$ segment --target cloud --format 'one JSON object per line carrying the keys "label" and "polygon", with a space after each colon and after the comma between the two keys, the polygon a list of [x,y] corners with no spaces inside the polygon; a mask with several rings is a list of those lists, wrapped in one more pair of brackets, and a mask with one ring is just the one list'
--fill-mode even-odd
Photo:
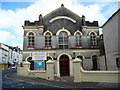
{"label": "cloud", "polygon": [[11,41],[15,39],[15,37],[12,33],[11,35],[11,32],[4,31],[0,30],[0,41],[3,42],[8,43],[6,42]]}
{"label": "cloud", "polygon": [[[107,20],[106,16],[109,14],[111,14],[110,9],[111,11],[113,7],[107,2],[104,5],[104,1],[103,3],[92,3],[86,6],[81,3],[81,0],[35,0],[29,7],[25,8],[17,8],[15,11],[11,10],[6,10],[0,9],[0,13],[3,13],[1,14],[0,15],[0,21],[1,19],[0,26],[0,30],[1,28],[0,35],[0,42],[7,43],[9,46],[9,44],[17,45],[22,48],[23,38],[23,32],[22,25],[24,25],[24,21],[27,20],[33,21],[38,20],[39,13],[40,14],[44,15],[43,16],[49,13],[59,7],[63,3],[65,7],[69,9],[80,16],[85,15],[86,19],[86,20],[90,21],[94,21],[95,20],[99,21],[100,26],[101,25]],[[102,12],[109,4],[109,11],[107,10],[102,13]],[[116,9],[115,7],[114,10]],[[4,32],[3,30],[4,28]]]}

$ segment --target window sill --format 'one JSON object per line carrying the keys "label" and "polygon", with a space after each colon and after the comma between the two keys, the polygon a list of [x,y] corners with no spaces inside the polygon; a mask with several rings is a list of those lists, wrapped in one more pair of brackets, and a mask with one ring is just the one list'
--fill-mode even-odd
{"label": "window sill", "polygon": [[52,46],[44,46],[46,50],[47,49],[52,49]]}
{"label": "window sill", "polygon": [[51,46],[43,46],[46,47],[53,47]]}
{"label": "window sill", "polygon": [[76,45],[76,48],[83,48],[83,45]]}
{"label": "window sill", "polygon": [[27,46],[27,49],[34,49],[36,47],[34,46]]}
{"label": "window sill", "polygon": [[92,45],[91,48],[97,48],[97,45]]}
{"label": "window sill", "polygon": [[94,47],[94,46],[98,46],[96,45],[90,45]]}

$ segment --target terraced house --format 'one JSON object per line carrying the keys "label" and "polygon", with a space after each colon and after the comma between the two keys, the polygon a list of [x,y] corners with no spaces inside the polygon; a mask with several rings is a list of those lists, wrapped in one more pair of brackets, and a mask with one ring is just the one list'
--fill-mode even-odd
{"label": "terraced house", "polygon": [[[39,20],[34,22],[26,21],[25,20],[23,28],[24,30],[23,54],[23,61],[28,61],[31,63],[30,68],[32,70],[36,70],[35,65],[36,62],[46,62],[49,59],[54,60],[55,64],[55,73],[54,71],[55,76],[73,76],[73,59],[78,58],[82,59],[83,61],[83,68],[86,70],[100,70],[100,58],[99,60],[100,53],[100,49],[99,49],[97,40],[99,39],[99,26],[98,21],[96,21],[90,22],[85,20],[85,16],[84,15],[80,16],[74,13],[68,9],[62,4],[61,7],[60,7],[44,16],[43,17],[40,13],[39,18]],[[32,55],[33,52],[45,52],[47,57],[47,59],[43,61],[41,60],[33,60]],[[46,69],[46,64],[44,63],[44,68],[38,68],[41,69]]]}

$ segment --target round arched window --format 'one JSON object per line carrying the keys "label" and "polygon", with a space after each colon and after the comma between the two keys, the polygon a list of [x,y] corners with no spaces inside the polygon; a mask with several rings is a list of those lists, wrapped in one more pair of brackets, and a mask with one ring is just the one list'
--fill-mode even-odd
{"label": "round arched window", "polygon": [[59,48],[62,49],[68,49],[68,34],[64,31],[63,31],[59,33]]}
{"label": "round arched window", "polygon": [[31,31],[28,35],[28,46],[29,48],[34,47],[35,43],[34,33],[32,32]]}

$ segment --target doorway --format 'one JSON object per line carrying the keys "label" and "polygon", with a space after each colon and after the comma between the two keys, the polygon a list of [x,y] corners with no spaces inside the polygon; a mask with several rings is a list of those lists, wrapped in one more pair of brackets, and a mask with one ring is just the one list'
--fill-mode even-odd
{"label": "doorway", "polygon": [[60,63],[60,76],[69,76],[70,75],[69,64],[69,57],[66,55],[62,55],[60,58],[59,63],[60,61],[59,65]]}

